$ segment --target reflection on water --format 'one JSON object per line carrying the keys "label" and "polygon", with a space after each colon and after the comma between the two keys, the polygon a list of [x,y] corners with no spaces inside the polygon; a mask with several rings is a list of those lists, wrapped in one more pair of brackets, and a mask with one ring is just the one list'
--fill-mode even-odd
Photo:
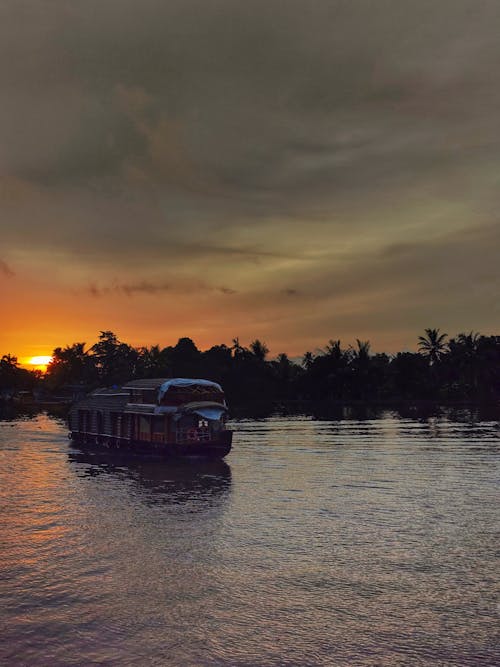
{"label": "reflection on water", "polygon": [[483,421],[498,421],[500,417],[500,406],[494,404],[472,405],[440,405],[432,401],[404,402],[397,404],[372,404],[364,402],[345,404],[329,401],[321,402],[303,401],[292,401],[279,405],[272,403],[253,403],[232,409],[233,417],[239,419],[267,419],[273,416],[292,417],[308,415],[321,421],[330,421],[351,420],[360,421],[386,418],[389,415],[397,419],[426,420],[432,418],[442,419],[452,421],[476,423]]}
{"label": "reflection on water", "polygon": [[113,476],[120,480],[129,480],[133,482],[139,495],[147,502],[179,503],[188,500],[198,499],[201,508],[224,499],[230,491],[231,481],[231,467],[222,460],[206,461],[199,459],[192,459],[188,461],[172,460],[168,462],[149,461],[115,454],[90,452],[79,450],[71,450],[68,454],[69,461],[73,464],[77,476],[97,478],[102,475],[104,484],[108,475]]}
{"label": "reflection on water", "polygon": [[1,665],[200,665],[217,666],[340,665],[498,665],[498,492],[500,433],[498,421],[448,412],[409,416],[393,410],[378,413],[353,413],[323,420],[286,416],[235,421],[234,449],[224,462],[171,462],[163,464],[92,454],[69,448],[64,423],[46,415],[0,422],[0,624],[1,628],[0,661]]}

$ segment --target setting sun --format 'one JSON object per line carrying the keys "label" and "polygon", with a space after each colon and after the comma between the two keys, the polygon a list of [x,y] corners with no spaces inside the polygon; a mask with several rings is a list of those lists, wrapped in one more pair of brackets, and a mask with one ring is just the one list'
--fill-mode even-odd
{"label": "setting sun", "polygon": [[47,365],[52,361],[52,356],[48,356],[34,356],[30,358],[28,362],[30,366],[34,366],[40,369],[46,370]]}

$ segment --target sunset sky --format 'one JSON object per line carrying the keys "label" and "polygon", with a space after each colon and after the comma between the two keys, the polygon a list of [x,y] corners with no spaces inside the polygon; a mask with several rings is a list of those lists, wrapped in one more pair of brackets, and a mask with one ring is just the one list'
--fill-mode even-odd
{"label": "sunset sky", "polygon": [[244,344],[257,337],[266,341],[273,355],[285,351],[294,357],[339,337],[346,346],[356,338],[369,339],[375,352],[415,349],[417,336],[428,326],[453,334],[473,329],[485,334],[500,334],[500,2],[496,0],[249,0],[6,0],[0,4],[0,281],[1,299],[0,354],[48,355],[55,346],[81,341],[94,344],[101,329],[110,329],[130,345],[174,344],[180,336],[191,336],[201,349],[239,337]]}

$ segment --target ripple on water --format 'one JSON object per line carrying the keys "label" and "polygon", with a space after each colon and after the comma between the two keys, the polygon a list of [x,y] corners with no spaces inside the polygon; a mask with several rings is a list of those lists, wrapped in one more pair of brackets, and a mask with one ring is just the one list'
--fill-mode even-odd
{"label": "ripple on water", "polygon": [[123,463],[69,449],[63,424],[44,415],[26,421],[0,422],[1,588],[2,593],[0,661],[4,664],[55,665],[107,664],[115,665],[491,665],[500,661],[495,635],[498,621],[498,461],[500,438],[498,422],[455,422],[446,418],[402,419],[388,412],[379,419],[316,421],[309,418],[276,418],[235,422],[234,450],[225,462],[179,464]]}

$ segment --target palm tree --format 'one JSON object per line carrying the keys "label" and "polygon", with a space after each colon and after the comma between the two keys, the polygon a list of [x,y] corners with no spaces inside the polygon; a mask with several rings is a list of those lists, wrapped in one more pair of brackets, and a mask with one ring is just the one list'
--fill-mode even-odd
{"label": "palm tree", "polygon": [[479,350],[481,342],[481,335],[472,331],[469,333],[460,333],[457,337],[450,340],[448,344],[448,353],[447,357],[448,365],[448,373],[453,383],[453,388],[454,392],[460,392],[460,395],[470,398],[477,394],[479,382],[480,359]]}
{"label": "palm tree", "polygon": [[478,348],[478,344],[481,337],[479,333],[472,331],[469,334],[461,333],[458,336],[458,341],[467,355],[472,356],[477,352]]}
{"label": "palm tree", "polygon": [[307,351],[304,355],[302,359],[302,366],[307,370],[311,367],[313,363],[315,358],[311,351]]}
{"label": "palm tree", "polygon": [[4,388],[7,389],[14,389],[17,384],[16,379],[19,375],[18,358],[9,354],[4,354],[0,360],[0,389]]}
{"label": "palm tree", "polygon": [[12,370],[18,367],[18,359],[16,356],[12,356],[10,353],[2,356],[0,362],[0,366],[4,369]]}
{"label": "palm tree", "polygon": [[328,343],[325,347],[325,351],[326,355],[333,357],[337,359],[340,359],[343,353],[341,347],[341,343],[340,339],[336,340],[330,339]]}
{"label": "palm tree", "polygon": [[78,342],[63,348],[59,347],[55,348],[52,354],[52,359],[47,368],[46,375],[48,385],[52,388],[59,387],[69,383],[91,383],[95,378],[96,374],[94,358],[85,351],[85,342]]}
{"label": "palm tree", "polygon": [[236,357],[244,353],[244,347],[240,344],[239,337],[236,337],[232,339],[232,344],[231,348],[230,348],[234,357]]}
{"label": "palm tree", "polygon": [[370,355],[370,348],[371,346],[369,341],[361,341],[360,339],[356,339],[357,349],[351,347],[352,353],[354,358],[360,360],[364,360],[363,361],[368,359]]}
{"label": "palm tree", "polygon": [[141,375],[148,377],[158,377],[162,374],[158,371],[161,364],[161,351],[159,345],[152,345],[151,347],[143,346],[137,349],[139,357],[140,369]]}
{"label": "palm tree", "polygon": [[279,378],[284,381],[288,381],[293,367],[293,364],[286,353],[280,353],[277,357],[275,365]]}
{"label": "palm tree", "polygon": [[426,328],[424,336],[419,336],[418,339],[419,343],[418,344],[419,352],[428,358],[431,365],[437,363],[441,358],[445,352],[447,347],[445,340],[448,335],[447,333],[440,334],[440,329],[434,329]]}

